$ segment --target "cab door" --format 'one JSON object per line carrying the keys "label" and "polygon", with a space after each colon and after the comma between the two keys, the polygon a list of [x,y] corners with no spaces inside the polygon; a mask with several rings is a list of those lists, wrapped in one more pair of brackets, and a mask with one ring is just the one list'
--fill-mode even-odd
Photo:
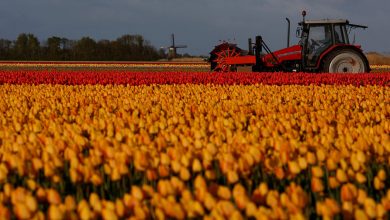
{"label": "cab door", "polygon": [[332,25],[330,24],[314,24],[309,26],[309,29],[307,38],[307,42],[304,49],[305,51],[305,66],[310,67],[315,67],[319,58],[321,54],[333,44]]}
{"label": "cab door", "polygon": [[337,44],[349,44],[349,40],[345,25],[346,24],[336,24],[333,26],[334,30],[334,43]]}

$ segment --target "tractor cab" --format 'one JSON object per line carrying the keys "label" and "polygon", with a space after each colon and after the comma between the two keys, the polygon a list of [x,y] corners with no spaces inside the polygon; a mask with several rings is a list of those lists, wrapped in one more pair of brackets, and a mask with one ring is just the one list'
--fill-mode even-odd
{"label": "tractor cab", "polygon": [[365,26],[350,24],[348,20],[342,19],[325,19],[321,20],[308,20],[300,22],[297,30],[297,34],[301,39],[299,43],[302,48],[302,60],[304,64],[307,68],[315,68],[318,64],[322,54],[329,49],[339,45],[350,45],[347,29],[357,27],[368,28]]}

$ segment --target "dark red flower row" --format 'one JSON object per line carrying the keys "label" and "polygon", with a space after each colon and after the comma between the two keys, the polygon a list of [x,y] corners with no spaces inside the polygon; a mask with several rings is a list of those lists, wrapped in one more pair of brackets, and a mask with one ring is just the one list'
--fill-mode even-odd
{"label": "dark red flower row", "polygon": [[324,74],[302,73],[222,73],[196,72],[140,72],[106,71],[69,71],[47,70],[43,71],[39,70],[20,71],[10,70],[4,70],[0,72],[0,84],[55,84],[74,85],[97,84],[118,84],[139,85],[162,84],[229,84],[227,85],[238,84],[246,85],[253,84],[261,84],[284,85],[292,84],[305,85],[313,84],[318,85],[324,84],[351,85],[359,86],[364,85],[373,85],[390,86],[390,73],[343,74]]}

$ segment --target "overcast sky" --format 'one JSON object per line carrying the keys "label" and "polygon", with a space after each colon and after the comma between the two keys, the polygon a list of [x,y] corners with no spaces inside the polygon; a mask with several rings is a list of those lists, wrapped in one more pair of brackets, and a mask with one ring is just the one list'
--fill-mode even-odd
{"label": "overcast sky", "polygon": [[364,51],[390,52],[390,0],[0,0],[0,38],[13,40],[21,33],[31,33],[35,35],[42,41],[51,36],[65,37],[71,39],[79,39],[84,36],[89,36],[96,40],[106,39],[113,40],[124,34],[141,34],[157,48],[170,45],[170,34],[174,32],[177,44],[186,44],[189,48],[180,50],[179,53],[188,53],[196,55],[206,55],[221,40],[231,40],[239,44],[243,49],[247,49],[247,39],[261,34],[272,50],[280,49],[286,46],[286,36],[287,31],[285,17],[289,17],[292,21],[291,34],[292,43],[296,43],[295,31],[297,24],[301,19],[301,12],[304,8],[308,13],[307,19],[332,18],[342,18],[349,19],[351,23],[366,25],[370,28],[356,32],[356,40],[363,45]]}

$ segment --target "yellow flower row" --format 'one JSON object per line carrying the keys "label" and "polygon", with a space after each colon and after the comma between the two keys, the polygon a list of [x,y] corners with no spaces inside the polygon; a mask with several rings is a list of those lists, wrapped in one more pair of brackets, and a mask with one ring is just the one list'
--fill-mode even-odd
{"label": "yellow flower row", "polygon": [[8,63],[6,62],[0,63],[0,67],[55,67],[60,68],[64,67],[68,68],[85,67],[113,68],[137,68],[137,67],[141,68],[168,67],[185,67],[189,68],[198,67],[207,67],[210,65],[206,63],[178,63],[160,62],[162,63],[154,62],[144,62],[122,63],[108,63],[102,62],[98,63],[88,62],[84,63],[80,62],[81,63],[63,62],[65,63],[58,62],[48,63],[42,62],[44,63],[36,62],[25,62],[27,63],[19,62],[12,62]]}
{"label": "yellow flower row", "polygon": [[[390,209],[390,194],[388,182],[390,155],[389,87],[373,86],[358,87],[350,86],[276,86],[254,85],[249,86],[199,85],[108,86],[95,85],[79,86],[47,85],[5,85],[0,86],[0,156],[0,216],[15,216],[20,219],[39,219],[43,216],[53,219],[111,219],[132,217],[136,219],[160,218],[174,218],[239,219],[266,216],[277,219],[304,219],[313,204],[312,198],[318,198],[313,214],[329,218],[339,215],[355,218],[385,218]],[[331,192],[339,192],[340,201]],[[38,204],[43,204],[47,209],[39,208]],[[115,197],[110,199],[105,193]]]}
{"label": "yellow flower row", "polygon": [[390,69],[390,65],[371,65],[369,66],[373,69]]}

